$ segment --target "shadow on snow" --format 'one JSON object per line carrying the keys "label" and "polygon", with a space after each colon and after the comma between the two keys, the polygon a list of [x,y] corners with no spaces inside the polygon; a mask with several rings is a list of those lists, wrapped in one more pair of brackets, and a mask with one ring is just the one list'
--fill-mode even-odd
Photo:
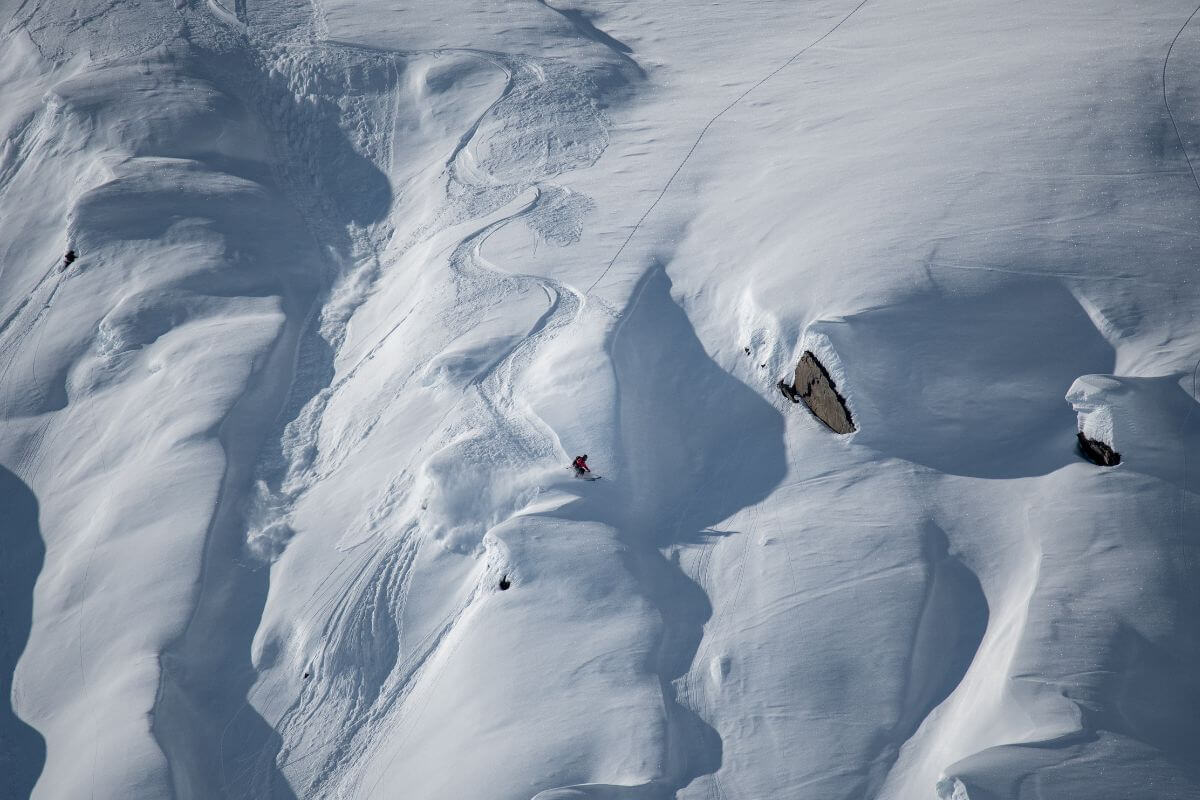
{"label": "shadow on snow", "polygon": [[[272,354],[220,427],[227,463],[220,504],[208,530],[200,597],[185,631],[162,654],[163,674],[154,713],[154,734],[169,760],[175,792],[181,796],[291,799],[296,796],[276,763],[282,744],[280,734],[249,702],[258,676],[250,652],[268,598],[270,570],[246,562],[246,500],[256,478],[277,488],[287,461],[281,451],[287,425],[333,379],[333,350],[317,331],[318,316],[309,311],[324,298],[333,277],[319,253],[327,247],[348,261],[353,247],[345,230],[352,223],[365,226],[384,218],[393,201],[389,182],[373,163],[358,153],[339,126],[334,110],[324,106],[316,111],[300,107],[281,76],[265,77],[250,52],[209,52],[196,47],[212,80],[248,107],[260,107],[269,128],[290,125],[303,131],[308,163],[317,174],[292,175],[293,181],[309,181],[308,190],[322,200],[289,223],[295,229],[278,231],[278,239],[289,243],[290,252],[274,254],[292,274],[278,283],[287,322]],[[264,408],[273,414],[264,426]]]}
{"label": "shadow on snow", "polygon": [[783,418],[768,401],[719,366],[706,352],[683,309],[671,298],[671,283],[664,269],[656,265],[640,280],[620,327],[609,342],[618,384],[618,414],[623,466],[619,492],[629,499],[621,525],[630,569],[661,614],[663,626],[656,665],[667,709],[669,762],[662,780],[677,789],[721,767],[723,747],[718,733],[695,712],[677,702],[674,681],[689,672],[712,608],[705,591],[684,572],[676,559],[665,556],[662,548],[711,539],[717,533],[711,527],[766,498],[783,479],[786,469]]}
{"label": "shadow on snow", "polygon": [[0,507],[5,509],[5,521],[0,534],[0,797],[4,800],[21,800],[30,796],[44,766],[46,749],[43,737],[18,717],[12,704],[13,682],[16,665],[27,643],[31,628],[34,586],[43,565],[45,549],[39,526],[39,507],[35,494],[13,473],[0,465]]}
{"label": "shadow on snow", "polygon": [[1111,371],[1116,355],[1072,294],[1056,279],[1023,279],[947,292],[936,291],[914,295],[884,307],[859,312],[838,323],[820,323],[848,367],[871,363],[871,371],[858,370],[848,379],[860,428],[855,440],[881,452],[950,474],[986,478],[1013,478],[1047,474],[1076,460],[1074,413],[1063,397],[1078,376]]}

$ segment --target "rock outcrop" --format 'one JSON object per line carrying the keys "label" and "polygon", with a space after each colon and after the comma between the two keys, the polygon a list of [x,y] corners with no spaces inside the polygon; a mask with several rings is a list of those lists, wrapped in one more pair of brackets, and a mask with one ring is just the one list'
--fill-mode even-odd
{"label": "rock outcrop", "polygon": [[843,397],[836,391],[836,387],[825,368],[811,351],[805,351],[795,370],[794,382],[790,385],[781,379],[778,385],[782,393],[794,403],[803,402],[815,416],[834,432],[841,434],[850,433],[856,430]]}
{"label": "rock outcrop", "polygon": [[[1067,393],[1066,398],[1078,415],[1077,437],[1080,454],[1097,466],[1115,466],[1121,462],[1121,456],[1115,450],[1120,419],[1142,419],[1141,425],[1145,424],[1145,413],[1132,410],[1128,401],[1130,394],[1127,385],[1112,375],[1085,375],[1075,380]],[[1123,412],[1118,414],[1114,405],[1124,408]]]}
{"label": "rock outcrop", "polygon": [[1100,466],[1114,466],[1120,463],[1121,459],[1120,454],[1116,452],[1107,444],[1099,440],[1090,438],[1082,431],[1077,433],[1080,452],[1091,462]]}

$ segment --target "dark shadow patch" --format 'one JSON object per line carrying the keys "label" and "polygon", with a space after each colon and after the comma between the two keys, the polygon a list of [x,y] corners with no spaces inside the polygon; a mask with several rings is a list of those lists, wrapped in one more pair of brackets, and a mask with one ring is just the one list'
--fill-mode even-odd
{"label": "dark shadow patch", "polygon": [[26,646],[31,632],[34,588],[44,562],[45,546],[40,531],[38,502],[31,489],[12,472],[0,465],[0,504],[5,519],[0,526],[0,799],[21,800],[30,796],[44,766],[46,755],[45,741],[37,731],[18,717],[12,705],[14,671],[18,661]]}
{"label": "dark shadow patch", "polygon": [[[762,396],[729,374],[708,356],[684,310],[671,298],[671,283],[663,268],[655,266],[641,279],[610,346],[617,379],[622,473],[611,487],[627,500],[622,532],[629,549],[626,558],[646,597],[658,608],[664,625],[653,669],[659,676],[667,709],[669,758],[662,785],[676,790],[720,768],[724,752],[719,734],[695,712],[677,701],[675,682],[690,669],[713,609],[703,589],[686,575],[676,559],[664,557],[662,548],[706,540],[724,533],[711,527],[768,496],[786,475],[783,417]],[[594,517],[612,516],[608,505]]]}
{"label": "dark shadow patch", "polygon": [[925,596],[912,640],[903,697],[895,724],[874,736],[873,749],[877,754],[869,763],[869,777],[854,796],[876,797],[898,759],[903,746],[917,731],[928,715],[949,697],[965,676],[983,640],[989,620],[989,609],[984,591],[976,575],[949,551],[949,540],[943,530],[929,522],[923,542]]}
{"label": "dark shadow patch", "polygon": [[857,313],[824,328],[843,359],[852,364],[872,364],[873,370],[855,369],[854,378],[855,411],[860,429],[855,441],[881,452],[949,474],[988,478],[1026,477],[1047,474],[1072,462],[1076,419],[1061,399],[1078,376],[1111,370],[1115,353],[1071,294],[1057,279],[1003,278],[961,287],[953,294],[932,292],[910,296],[890,305]]}
{"label": "dark shadow patch", "polygon": [[1182,772],[1190,776],[1196,787],[1200,789],[1200,766],[1195,758],[1200,746],[1200,675],[1194,667],[1200,654],[1200,638],[1195,627],[1152,639],[1129,624],[1122,624],[1116,633],[1106,669],[1097,673],[1102,678],[1096,694],[1113,700],[1103,706],[1096,703],[1083,704],[1084,723],[1088,728],[1110,731],[1152,747]]}
{"label": "dark shadow patch", "polygon": [[946,773],[961,781],[971,800],[1008,800],[1012,798],[1072,798],[1080,796],[1081,787],[1087,787],[1087,797],[1099,800],[1193,800],[1200,795],[1200,787],[1193,769],[1182,769],[1142,742],[1106,732],[1081,731],[1053,739],[1021,744],[1002,745],[986,749],[947,767]]}
{"label": "dark shadow patch", "polygon": [[659,547],[695,539],[699,532],[766,498],[785,477],[784,418],[766,399],[720,367],[708,355],[683,310],[670,298],[671,283],[663,268],[655,266],[639,281],[618,333],[611,346],[619,388],[619,419],[624,453],[622,481],[628,490],[630,522]]}
{"label": "dark shadow patch", "polygon": [[925,537],[924,554],[928,572],[927,592],[915,638],[905,702],[905,713],[894,729],[897,741],[901,743],[912,735],[926,716],[949,696],[965,676],[982,641],[988,625],[989,610],[985,594],[976,575],[949,551],[949,539],[940,528],[931,524]]}
{"label": "dark shadow patch", "polygon": [[983,640],[989,620],[989,609],[985,594],[976,575],[949,551],[948,537],[939,527],[930,524],[924,541],[924,558],[928,572],[926,595],[912,649],[903,714],[890,733],[897,748],[914,734],[923,720],[954,691],[966,674]]}
{"label": "dark shadow patch", "polygon": [[[161,654],[162,676],[153,715],[153,734],[168,759],[174,791],[179,796],[294,800],[295,796],[278,762],[283,744],[279,732],[250,704],[250,692],[259,676],[250,656],[268,596],[271,571],[246,561],[246,501],[253,484],[260,479],[275,492],[288,468],[283,449],[288,425],[333,380],[333,346],[318,334],[319,315],[310,313],[337,277],[322,253],[329,247],[346,261],[354,248],[347,231],[351,224],[366,226],[383,218],[393,202],[389,180],[371,161],[359,153],[338,124],[342,112],[329,97],[317,97],[315,107],[297,101],[283,74],[268,73],[254,54],[236,46],[210,51],[195,43],[182,54],[191,74],[201,76],[248,108],[261,114],[265,134],[283,139],[280,149],[292,149],[295,163],[284,163],[277,197],[267,198],[293,211],[265,207],[263,216],[243,219],[213,214],[231,227],[268,225],[290,236],[289,252],[245,252],[244,274],[230,273],[224,282],[230,294],[281,294],[286,326],[252,382],[221,425],[220,440],[228,459],[220,500],[205,541],[202,589],[184,632]],[[371,57],[382,81],[393,77],[389,57]],[[277,409],[272,424],[263,425],[263,407]],[[288,140],[287,132],[301,132],[302,141]],[[214,158],[211,168],[218,169],[224,164]]]}
{"label": "dark shadow patch", "polygon": [[562,9],[552,6],[545,0],[539,0],[543,6],[563,17],[575,30],[579,35],[609,49],[623,61],[635,68],[639,76],[644,76],[644,72],[631,55],[634,51],[629,46],[596,27],[589,16],[583,10],[573,9]]}

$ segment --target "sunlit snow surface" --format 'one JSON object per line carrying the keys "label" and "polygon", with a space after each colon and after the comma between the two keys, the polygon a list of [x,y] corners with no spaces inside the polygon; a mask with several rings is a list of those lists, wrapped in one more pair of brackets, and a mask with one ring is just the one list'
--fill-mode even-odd
{"label": "sunlit snow surface", "polygon": [[[1200,19],[1182,2],[940,0],[393,2],[5,0],[0,44],[0,798],[400,798],[425,800],[1200,799],[1200,409],[1200,177]],[[818,355],[848,401],[858,432],[839,437],[774,388],[807,349]],[[1120,452],[1119,467],[1097,468],[1074,449],[1078,429]],[[602,481],[575,481],[565,465],[584,451]]]}

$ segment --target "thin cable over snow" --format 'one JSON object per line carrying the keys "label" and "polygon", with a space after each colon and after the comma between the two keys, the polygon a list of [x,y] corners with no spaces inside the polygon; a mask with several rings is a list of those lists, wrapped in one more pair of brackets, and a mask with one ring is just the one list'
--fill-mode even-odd
{"label": "thin cable over snow", "polygon": [[1197,177],[1196,171],[1189,154],[1185,143],[1177,125],[1176,119],[1168,99],[1167,80],[1168,65],[1174,47],[1177,42],[1194,17],[1200,12],[1200,6],[1197,7],[1179,29],[1168,48],[1162,67],[1162,93],[1164,105],[1168,114],[1174,131],[1197,188],[1200,192],[1200,177]]}
{"label": "thin cable over snow", "polygon": [[[1193,412],[1197,394],[1197,377],[1200,372],[1200,360],[1197,361],[1192,372],[1192,401],[1181,425],[1179,438],[1182,445],[1182,485],[1180,501],[1180,555],[1182,564],[1188,564],[1186,542],[1186,513],[1188,494],[1188,446],[1185,438],[1189,422]],[[1175,45],[1187,27],[1200,11],[1200,6],[1197,6],[1176,33],[1169,46],[1162,66],[1162,98],[1174,131],[1198,191],[1200,191],[1200,179],[1188,152],[1187,147],[1178,127],[1175,116],[1169,102],[1167,87],[1167,78],[1169,61]]]}
{"label": "thin cable over snow", "polygon": [[745,98],[785,69],[807,52],[832,34],[867,4],[871,0],[863,0],[858,5],[826,32],[794,54],[778,67],[743,92],[715,115],[704,125],[690,149],[668,179],[655,199],[639,219],[599,276],[588,288],[584,294],[589,294],[607,274],[615,264],[623,251],[639,230],[641,226],[664,197],[675,179],[689,161],[710,128],[717,120],[740,103]]}

